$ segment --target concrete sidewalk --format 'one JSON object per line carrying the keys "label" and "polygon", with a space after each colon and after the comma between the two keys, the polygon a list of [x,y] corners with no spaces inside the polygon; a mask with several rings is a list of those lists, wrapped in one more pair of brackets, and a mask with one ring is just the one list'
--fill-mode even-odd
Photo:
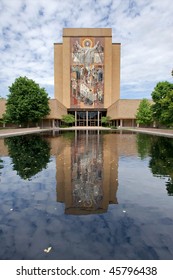
{"label": "concrete sidewalk", "polygon": [[0,138],[10,137],[19,135],[23,135],[37,133],[50,131],[54,130],[52,128],[48,128],[42,129],[38,127],[33,127],[35,128],[21,128],[7,129],[9,128],[4,129],[0,129]]}
{"label": "concrete sidewalk", "polygon": [[130,131],[138,133],[142,133],[155,135],[169,137],[173,137],[173,130],[171,129],[167,129],[147,128],[139,128],[123,127],[116,129],[111,130],[110,128],[102,127],[86,127],[82,126],[84,127],[80,127],[60,128],[43,128],[43,129],[38,127],[30,128],[2,129],[0,129],[0,138],[10,137],[20,135],[30,134],[43,132],[54,131],[68,131],[83,130],[87,131],[88,130],[96,130],[115,131]]}
{"label": "concrete sidewalk", "polygon": [[135,127],[137,128],[125,127],[121,128],[117,128],[119,129],[117,130],[130,131],[138,133],[148,134],[160,136],[171,137],[173,137],[173,129],[165,129],[149,128],[139,128]]}
{"label": "concrete sidewalk", "polygon": [[52,131],[67,131],[84,130],[111,130],[110,128],[102,127],[83,127],[85,126],[79,127],[79,126],[77,127],[61,128],[57,127],[53,128],[43,128],[43,129],[38,127],[30,128],[21,128],[7,129],[9,128],[4,129],[0,129],[0,138],[10,137],[20,135],[30,134],[43,132]]}

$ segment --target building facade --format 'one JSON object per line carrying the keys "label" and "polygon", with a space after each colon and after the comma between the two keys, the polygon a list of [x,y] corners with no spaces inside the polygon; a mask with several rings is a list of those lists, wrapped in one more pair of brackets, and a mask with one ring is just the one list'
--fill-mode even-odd
{"label": "building facade", "polygon": [[63,43],[54,43],[54,76],[55,98],[67,108],[68,112],[75,116],[75,126],[101,126],[101,117],[106,116],[108,108],[114,103],[120,99],[120,51],[121,45],[117,43],[112,44],[112,30],[109,28],[65,28],[63,31]]}

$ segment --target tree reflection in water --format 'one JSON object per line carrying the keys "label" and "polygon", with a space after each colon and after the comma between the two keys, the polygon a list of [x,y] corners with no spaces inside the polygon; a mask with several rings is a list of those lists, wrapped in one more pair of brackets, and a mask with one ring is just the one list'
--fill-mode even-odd
{"label": "tree reflection in water", "polygon": [[150,156],[149,167],[154,175],[160,177],[168,178],[168,180],[166,183],[166,187],[168,194],[169,195],[173,196],[173,139],[171,138],[147,135],[139,134],[137,136],[138,152],[141,158],[142,159],[146,157],[146,156]]}
{"label": "tree reflection in water", "polygon": [[146,134],[142,134],[140,133],[136,135],[137,139],[137,143],[138,153],[141,159],[143,159],[148,156],[149,153],[151,148],[151,144],[152,140],[151,141],[152,136]]}
{"label": "tree reflection in water", "polygon": [[[3,161],[0,157],[0,169],[4,168],[3,167],[2,162],[3,164]],[[0,174],[1,176],[1,171]]]}
{"label": "tree reflection in water", "polygon": [[29,179],[33,176],[37,174],[39,172],[44,168],[46,168],[50,158],[50,146],[48,142],[39,135],[25,135],[21,136],[18,136],[5,139],[5,143],[8,147],[9,156],[11,157],[13,165],[13,169],[16,170],[18,175],[23,179]]}

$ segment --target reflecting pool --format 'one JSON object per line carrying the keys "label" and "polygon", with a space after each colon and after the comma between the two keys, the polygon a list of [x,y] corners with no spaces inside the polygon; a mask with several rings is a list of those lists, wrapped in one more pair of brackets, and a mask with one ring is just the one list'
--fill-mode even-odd
{"label": "reflecting pool", "polygon": [[12,137],[0,140],[0,259],[59,259],[63,260],[106,259],[132,260],[155,259],[173,259],[173,139],[142,134],[120,133],[108,133],[96,131],[76,131],[71,132],[42,135],[33,135]]}

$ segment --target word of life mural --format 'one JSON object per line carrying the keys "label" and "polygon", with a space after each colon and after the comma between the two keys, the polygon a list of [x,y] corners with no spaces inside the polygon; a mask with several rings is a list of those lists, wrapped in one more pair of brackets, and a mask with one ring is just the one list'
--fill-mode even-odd
{"label": "word of life mural", "polygon": [[102,108],[104,103],[104,38],[71,38],[71,99],[71,108]]}

